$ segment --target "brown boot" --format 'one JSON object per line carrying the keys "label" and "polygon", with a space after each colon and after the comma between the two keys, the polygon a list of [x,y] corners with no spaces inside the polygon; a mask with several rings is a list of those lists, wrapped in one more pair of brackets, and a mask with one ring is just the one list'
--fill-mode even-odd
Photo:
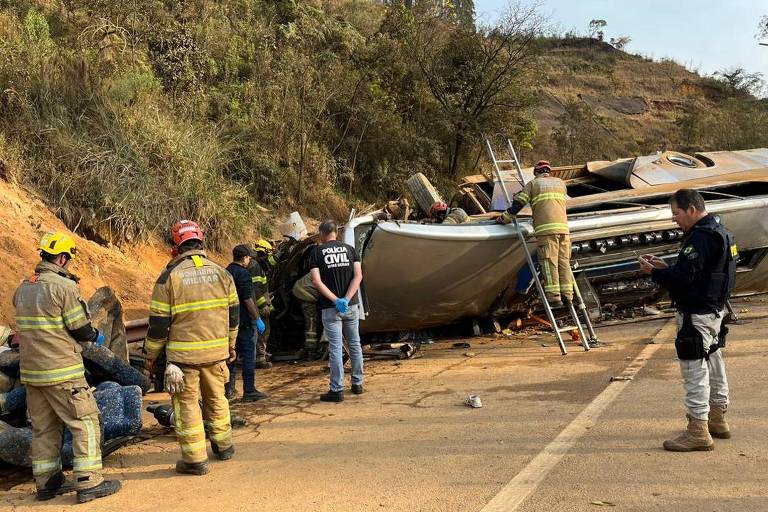
{"label": "brown boot", "polygon": [[723,439],[727,439],[731,438],[729,426],[724,417],[727,408],[711,404],[708,425],[708,430],[712,437]]}
{"label": "brown boot", "polygon": [[699,420],[688,416],[688,424],[686,432],[674,439],[664,441],[663,446],[665,450],[678,452],[701,451],[710,451],[714,449],[714,444],[707,427],[707,420]]}

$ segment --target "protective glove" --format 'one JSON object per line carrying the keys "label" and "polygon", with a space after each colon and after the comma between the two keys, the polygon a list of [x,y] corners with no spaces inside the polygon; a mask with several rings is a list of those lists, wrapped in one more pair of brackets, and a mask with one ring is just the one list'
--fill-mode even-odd
{"label": "protective glove", "polygon": [[349,301],[345,298],[338,298],[335,302],[335,307],[338,313],[343,314],[347,313],[349,304]]}
{"label": "protective glove", "polygon": [[94,342],[96,346],[98,346],[100,347],[104,345],[105,341],[105,336],[101,333],[99,332]]}
{"label": "protective glove", "polygon": [[254,326],[259,335],[263,334],[266,330],[266,326],[264,322],[261,318],[257,318],[253,323]]}
{"label": "protective glove", "polygon": [[171,363],[167,363],[164,375],[164,390],[173,395],[182,391],[183,391],[185,386],[184,381],[184,376],[182,370],[177,366]]}

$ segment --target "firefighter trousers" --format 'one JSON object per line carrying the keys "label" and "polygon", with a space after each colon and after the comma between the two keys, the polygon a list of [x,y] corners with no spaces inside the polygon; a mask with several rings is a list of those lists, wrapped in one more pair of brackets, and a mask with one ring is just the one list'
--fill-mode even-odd
{"label": "firefighter trousers", "polygon": [[564,299],[573,300],[573,278],[570,266],[571,247],[569,234],[551,234],[549,235],[537,235],[538,254],[545,293],[549,301],[557,301]]}
{"label": "firefighter trousers", "polygon": [[267,359],[267,344],[271,330],[270,323],[270,316],[262,314],[261,317],[265,324],[265,329],[264,333],[257,336],[256,351],[256,360],[259,362],[265,362]]}
{"label": "firefighter trousers", "polygon": [[[229,378],[229,371],[225,360],[211,364],[194,366],[176,364],[180,367],[184,375],[184,390],[171,396],[174,410],[174,428],[182,453],[182,460],[189,463],[203,462],[208,460],[205,435],[207,432],[212,443],[216,444],[220,450],[225,450],[232,446],[232,435],[229,405],[225,395],[225,386]],[[202,399],[202,411],[200,404]]]}
{"label": "firefighter trousers", "polygon": [[304,349],[311,353],[317,351],[318,346],[317,331],[317,318],[318,314],[317,309],[317,303],[315,302],[300,301],[305,323],[305,338]]}
{"label": "firefighter trousers", "polygon": [[101,437],[98,408],[92,391],[84,379],[74,381],[69,381],[48,386],[26,386],[27,406],[32,425],[33,437],[31,447],[31,455],[35,482],[38,489],[44,488],[49,478],[61,470],[61,454],[63,431],[63,425],[72,433],[73,465],[76,489],[81,490],[88,489],[101,483],[103,479],[101,475],[102,461],[100,445]]}

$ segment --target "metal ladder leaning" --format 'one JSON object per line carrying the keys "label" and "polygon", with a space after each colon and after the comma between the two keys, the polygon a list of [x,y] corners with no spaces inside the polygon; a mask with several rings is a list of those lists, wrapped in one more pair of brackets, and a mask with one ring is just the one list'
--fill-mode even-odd
{"label": "metal ladder leaning", "polygon": [[[573,330],[574,326],[559,327],[556,321],[553,310],[547,298],[540,276],[540,269],[535,265],[525,236],[515,216],[513,218],[514,226],[523,249],[529,267],[538,291],[539,297],[553,330],[554,335],[559,345],[562,355],[567,355],[567,350],[561,334]],[[585,304],[574,277],[573,281],[574,291],[574,298],[577,302],[578,309],[582,314],[589,333],[589,340],[585,335],[584,329],[580,320],[576,307],[572,301],[567,302],[569,312],[579,334],[582,345],[585,351],[589,351],[591,346],[597,346],[599,340],[595,332]],[[495,155],[489,138],[485,137],[486,146],[495,171],[508,205],[512,203],[511,198],[505,184],[499,164],[513,163],[521,186],[525,185],[523,173],[513,146],[510,140],[506,137],[506,146],[511,158],[506,160],[498,160]]]}

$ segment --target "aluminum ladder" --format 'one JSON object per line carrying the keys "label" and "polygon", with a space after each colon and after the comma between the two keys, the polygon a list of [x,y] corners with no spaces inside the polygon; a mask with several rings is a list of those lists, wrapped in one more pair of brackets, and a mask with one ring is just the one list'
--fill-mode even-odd
{"label": "aluminum ladder", "polygon": [[[561,334],[573,330],[574,326],[559,327],[552,308],[547,298],[540,276],[540,268],[534,262],[524,233],[519,224],[516,216],[513,216],[513,223],[524,252],[526,259],[538,291],[540,301],[544,307],[548,320],[552,327],[553,333],[559,345],[562,355],[567,355],[567,350]],[[578,332],[584,350],[589,351],[592,346],[597,346],[599,342],[580,291],[574,277],[573,281],[574,291],[574,299],[578,302],[576,307],[572,301],[567,301],[568,310]],[[521,186],[525,185],[524,177],[515,151],[510,139],[506,138],[506,143],[511,159],[505,160],[498,160],[495,155],[490,140],[486,137],[486,146],[495,171],[502,188],[507,203],[511,205],[512,201],[503,178],[499,164],[506,163],[514,164]],[[589,339],[585,333],[576,308],[581,312],[589,334]]]}

